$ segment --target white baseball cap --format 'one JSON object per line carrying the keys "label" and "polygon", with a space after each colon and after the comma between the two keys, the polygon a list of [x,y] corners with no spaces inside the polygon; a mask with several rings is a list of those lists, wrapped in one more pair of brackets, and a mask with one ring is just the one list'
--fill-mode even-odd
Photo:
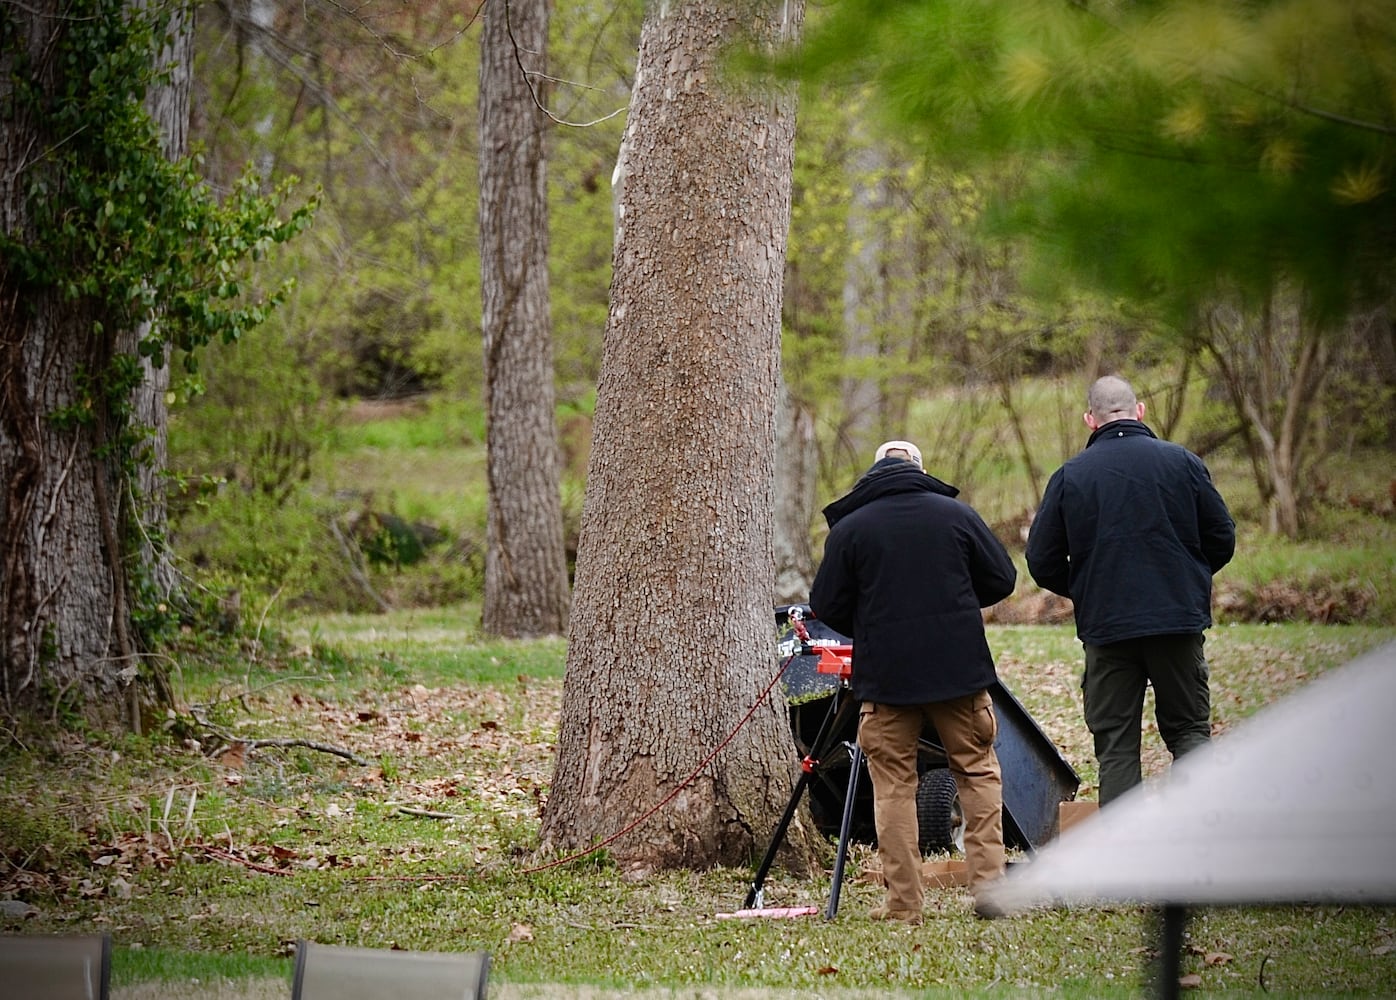
{"label": "white baseball cap", "polygon": [[877,448],[875,461],[880,461],[886,457],[889,451],[900,450],[910,455],[911,459],[918,467],[922,468],[922,456],[918,447],[913,443],[902,440],[892,440],[883,443]]}

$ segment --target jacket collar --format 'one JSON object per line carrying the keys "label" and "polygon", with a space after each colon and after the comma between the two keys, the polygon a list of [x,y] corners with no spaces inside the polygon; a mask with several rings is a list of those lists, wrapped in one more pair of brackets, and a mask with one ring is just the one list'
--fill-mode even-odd
{"label": "jacket collar", "polygon": [[868,469],[848,494],[826,506],[822,511],[830,527],[845,516],[875,500],[888,495],[913,492],[928,492],[954,497],[960,493],[958,489],[925,472],[912,463],[894,458],[884,458]]}
{"label": "jacket collar", "polygon": [[1156,439],[1154,432],[1141,421],[1130,419],[1121,419],[1102,425],[1091,434],[1085,447],[1089,447],[1102,438],[1115,438],[1131,436],[1145,436]]}

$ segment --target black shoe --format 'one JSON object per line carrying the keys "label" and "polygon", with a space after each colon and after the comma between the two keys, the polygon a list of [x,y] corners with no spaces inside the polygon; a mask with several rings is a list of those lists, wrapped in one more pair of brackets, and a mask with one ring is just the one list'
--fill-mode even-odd
{"label": "black shoe", "polygon": [[1001,906],[987,899],[976,898],[973,905],[973,912],[977,918],[985,920],[993,920],[1007,917],[1011,915]]}

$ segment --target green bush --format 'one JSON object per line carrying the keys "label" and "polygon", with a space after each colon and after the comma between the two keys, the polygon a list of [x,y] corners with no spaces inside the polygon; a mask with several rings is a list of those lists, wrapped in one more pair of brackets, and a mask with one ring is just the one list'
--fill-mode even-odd
{"label": "green bush", "polygon": [[4,859],[7,868],[40,873],[87,865],[87,840],[75,827],[69,817],[56,813],[43,803],[0,797],[0,858]]}
{"label": "green bush", "polygon": [[218,494],[180,516],[172,532],[177,553],[212,590],[226,594],[238,591],[243,616],[275,600],[290,606],[313,606],[333,610],[362,610],[374,604],[357,581],[338,520],[339,512],[333,506],[299,493],[281,504],[261,494],[227,485]]}

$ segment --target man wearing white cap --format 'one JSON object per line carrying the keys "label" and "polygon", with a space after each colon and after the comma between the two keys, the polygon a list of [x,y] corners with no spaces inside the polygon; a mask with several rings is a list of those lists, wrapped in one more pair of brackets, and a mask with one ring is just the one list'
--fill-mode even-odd
{"label": "man wearing white cap", "polygon": [[958,490],[923,471],[921,452],[912,442],[893,440],[878,447],[875,462],[847,495],[823,509],[831,530],[809,599],[813,612],[825,625],[853,638],[852,694],[861,702],[858,736],[874,785],[874,819],[887,894],[885,904],[871,911],[871,918],[921,924],[923,903],[916,804],[918,741],[929,722],[945,748],[966,817],[965,851],[971,892],[977,894],[1003,873],[1004,861],[1001,770],[993,747],[998,726],[988,689],[997,678],[980,610],[1006,598],[1014,589],[1017,572],[1005,548],[971,506],[955,499]]}
{"label": "man wearing white cap", "polygon": [[889,453],[899,452],[905,454],[894,454],[893,457],[911,461],[919,467],[923,467],[922,455],[918,447],[911,442],[898,440],[885,442],[879,446],[875,454],[875,462],[879,462],[888,457]]}

